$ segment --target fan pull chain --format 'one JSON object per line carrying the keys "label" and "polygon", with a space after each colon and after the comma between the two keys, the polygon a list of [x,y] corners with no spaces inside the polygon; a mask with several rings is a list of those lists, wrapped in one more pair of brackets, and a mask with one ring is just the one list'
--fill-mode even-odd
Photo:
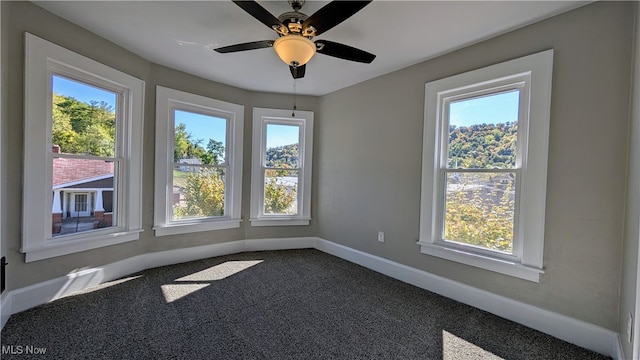
{"label": "fan pull chain", "polygon": [[297,109],[296,102],[296,97],[297,93],[296,88],[296,80],[294,77],[293,84],[293,106],[292,117],[295,117],[295,110]]}

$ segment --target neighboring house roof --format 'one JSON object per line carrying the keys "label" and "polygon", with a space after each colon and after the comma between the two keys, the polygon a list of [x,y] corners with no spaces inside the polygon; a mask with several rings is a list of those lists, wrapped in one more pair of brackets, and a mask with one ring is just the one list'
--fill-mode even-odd
{"label": "neighboring house roof", "polygon": [[54,186],[64,184],[92,181],[98,178],[113,176],[114,170],[114,163],[105,161],[84,159],[58,158],[54,158],[53,163],[53,177],[52,181]]}

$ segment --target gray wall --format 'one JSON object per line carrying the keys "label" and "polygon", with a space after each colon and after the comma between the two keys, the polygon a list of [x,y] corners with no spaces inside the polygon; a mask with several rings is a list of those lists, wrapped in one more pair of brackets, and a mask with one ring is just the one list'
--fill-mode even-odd
{"label": "gray wall", "polygon": [[[463,49],[333,93],[322,97],[316,131],[320,140],[316,149],[318,156],[318,235],[323,238],[500,295],[618,331],[618,293],[624,212],[630,70],[634,3],[596,3]],[[425,83],[431,81],[551,48],[555,48],[549,151],[544,264],[546,271],[538,284],[421,254],[418,247],[422,135]],[[386,232],[385,243],[377,243],[376,234],[378,230]]]}
{"label": "gray wall", "polygon": [[[623,347],[625,359],[639,358],[638,348],[633,349],[632,343],[627,340],[627,317],[630,312],[638,323],[636,310],[638,273],[638,256],[640,236],[640,23],[640,6],[636,3],[635,45],[632,99],[632,109],[629,131],[628,179],[627,188],[623,254],[620,300],[619,323],[618,329]],[[638,344],[638,324],[636,324],[635,341]]]}
{"label": "gray wall", "polygon": [[[2,101],[3,121],[1,149],[2,159],[2,238],[9,264],[7,283],[8,291],[67,274],[71,271],[110,263],[143,253],[211,244],[241,239],[277,237],[311,236],[316,234],[314,221],[308,226],[253,228],[248,224],[249,211],[252,115],[252,107],[291,108],[291,95],[256,93],[213,82],[151,63],[115,45],[28,2],[8,2],[2,1],[2,85],[7,98]],[[22,212],[23,118],[24,35],[25,31],[146,81],[146,91],[144,125],[143,184],[143,222],[144,230],[139,241],[132,242],[24,264],[24,255],[20,253]],[[165,86],[245,106],[243,197],[242,226],[237,229],[161,237],[155,238],[151,228],[153,223],[153,196],[155,109],[155,85]],[[298,109],[318,112],[318,97],[298,96]],[[312,217],[317,212],[313,206]]]}

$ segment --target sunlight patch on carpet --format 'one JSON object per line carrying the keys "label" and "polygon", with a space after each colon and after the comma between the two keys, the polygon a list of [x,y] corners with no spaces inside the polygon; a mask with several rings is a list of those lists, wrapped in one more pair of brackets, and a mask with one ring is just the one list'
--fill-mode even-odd
{"label": "sunlight patch on carpet", "polygon": [[264,260],[251,260],[247,261],[228,261],[189,275],[176,279],[176,281],[212,281],[221,280],[245,270],[262,262]]}
{"label": "sunlight patch on carpet", "polygon": [[492,353],[483,349],[482,348],[467,341],[448,332],[443,329],[443,360],[468,359],[504,360],[503,358],[499,357]]}
{"label": "sunlight patch on carpet", "polygon": [[188,275],[175,279],[176,283],[160,285],[164,297],[167,303],[172,302],[194,293],[210,285],[210,282],[222,280],[254,266],[264,261],[262,260],[250,260],[246,261],[228,261]]}
{"label": "sunlight patch on carpet", "polygon": [[196,292],[210,285],[211,284],[173,284],[169,285],[161,285],[162,292],[166,302],[169,303],[180,299],[186,296]]}
{"label": "sunlight patch on carpet", "polygon": [[[100,291],[106,288],[119,285],[143,277],[143,275],[134,275],[102,283],[101,282],[104,276],[102,269],[93,269],[87,272],[80,272],[67,275],[68,279],[64,286],[63,285],[54,297],[54,299],[59,297],[72,296],[80,294],[87,294],[96,291]],[[73,291],[72,290],[79,288],[83,290]],[[91,276],[87,276],[90,272]]]}

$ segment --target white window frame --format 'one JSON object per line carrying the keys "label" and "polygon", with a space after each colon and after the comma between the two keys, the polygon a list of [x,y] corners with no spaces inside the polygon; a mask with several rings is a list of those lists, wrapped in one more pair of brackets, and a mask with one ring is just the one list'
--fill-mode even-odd
{"label": "white window frame", "polygon": [[[465,73],[427,83],[425,87],[425,113],[423,143],[421,206],[419,244],[423,253],[531,281],[538,282],[543,271],[543,256],[549,125],[550,121],[551,86],[553,58],[553,49]],[[470,97],[496,93],[515,88],[520,89],[520,103],[517,141],[519,154],[516,166],[517,176],[513,255],[444,241],[443,237],[444,189],[446,185],[443,177],[446,158],[448,135],[446,107],[452,99]]]}
{"label": "white window frame", "polygon": [[[309,225],[311,218],[311,188],[312,166],[313,132],[313,125],[314,113],[310,111],[304,111],[296,110],[293,117],[290,110],[262,108],[253,108],[253,135],[251,193],[251,213],[250,218],[251,226],[284,226]],[[299,167],[299,175],[297,195],[298,209],[298,215],[270,214],[264,214],[264,182],[266,151],[266,127],[269,124],[291,125],[300,127],[300,133],[298,149],[299,153],[298,163]]]}
{"label": "white window frame", "polygon": [[[26,254],[25,261],[29,262],[116,244],[138,239],[142,228],[141,193],[142,183],[142,134],[144,93],[145,83],[141,80],[25,32],[25,100],[23,210],[21,252]],[[52,238],[52,157],[52,75],[60,75],[117,93],[117,154],[120,166],[116,171],[120,173],[117,206],[118,206],[116,226],[103,229]]]}
{"label": "white window frame", "polygon": [[[243,136],[244,106],[160,86],[156,86],[156,138],[155,173],[154,229],[157,236],[236,228],[240,226],[241,220],[242,178]],[[225,216],[178,220],[172,221],[172,210],[173,164],[174,158],[173,147],[175,126],[174,121],[175,110],[182,110],[222,118],[227,120],[226,156],[228,165],[227,178],[225,189]]]}

